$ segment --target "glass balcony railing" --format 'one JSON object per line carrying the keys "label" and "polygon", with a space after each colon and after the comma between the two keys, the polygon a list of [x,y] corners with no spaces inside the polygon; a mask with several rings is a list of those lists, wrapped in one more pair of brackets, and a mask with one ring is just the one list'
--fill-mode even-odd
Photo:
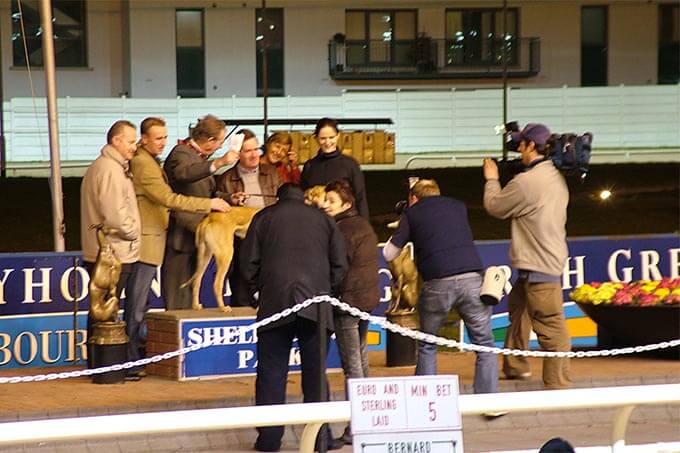
{"label": "glass balcony railing", "polygon": [[329,75],[335,79],[404,79],[501,77],[504,70],[504,54],[507,59],[507,77],[529,77],[537,75],[540,70],[540,38],[486,39],[473,39],[453,40],[422,37],[414,40],[350,40],[340,41],[334,40],[329,42]]}

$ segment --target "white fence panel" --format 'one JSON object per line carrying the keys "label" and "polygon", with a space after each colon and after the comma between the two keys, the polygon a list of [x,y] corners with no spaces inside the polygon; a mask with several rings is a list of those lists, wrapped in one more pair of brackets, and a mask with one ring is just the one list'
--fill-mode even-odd
{"label": "white fence panel", "polygon": [[[269,117],[278,119],[334,117],[340,118],[385,117],[393,119],[393,126],[378,125],[396,133],[397,153],[495,151],[500,149],[500,138],[493,133],[493,127],[502,122],[503,93],[500,88],[415,91],[348,91],[339,96],[282,97],[269,99]],[[555,132],[593,132],[595,148],[680,148],[680,85],[662,86],[642,86],[535,88],[516,88],[508,91],[508,118],[523,124],[530,122],[544,122]],[[85,98],[66,98],[58,100],[61,157],[63,161],[87,161],[96,158],[104,142],[107,129],[115,120],[123,118],[139,124],[144,117],[157,116],[165,118],[168,124],[170,145],[187,136],[189,126],[208,112],[222,118],[259,119],[263,114],[263,98],[233,97],[223,98],[193,99]],[[14,98],[4,103],[4,125],[8,162],[48,161],[49,147],[45,99]],[[350,127],[354,129],[372,129],[377,126],[371,123]],[[277,130],[300,129],[299,125],[270,127]],[[263,127],[252,127],[256,133],[262,135]]]}

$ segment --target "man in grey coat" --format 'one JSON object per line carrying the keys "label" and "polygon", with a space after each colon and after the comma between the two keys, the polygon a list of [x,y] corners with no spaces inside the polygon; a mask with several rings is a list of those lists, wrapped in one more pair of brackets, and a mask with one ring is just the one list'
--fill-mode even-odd
{"label": "man in grey coat", "polygon": [[[525,170],[513,177],[505,187],[501,189],[498,168],[493,160],[485,158],[483,170],[486,181],[484,189],[484,207],[490,215],[503,219],[511,218],[511,236],[510,259],[518,274],[509,297],[508,307],[510,323],[506,333],[505,348],[526,350],[529,344],[530,324],[536,333],[542,349],[549,351],[570,351],[571,341],[564,317],[561,278],[568,254],[566,239],[566,226],[569,192],[564,178],[549,158],[551,149],[549,142],[551,132],[544,124],[530,123],[520,132],[514,132],[510,138],[517,144]],[[546,388],[565,388],[571,385],[568,358],[545,358],[543,364],[543,381]],[[532,375],[527,357],[515,356],[504,356],[503,369],[506,376],[511,379],[526,378]]]}

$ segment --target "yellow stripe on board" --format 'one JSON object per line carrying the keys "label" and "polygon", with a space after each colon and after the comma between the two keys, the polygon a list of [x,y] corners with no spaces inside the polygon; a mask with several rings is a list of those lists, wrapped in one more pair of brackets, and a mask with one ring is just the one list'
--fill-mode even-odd
{"label": "yellow stripe on board", "polygon": [[381,338],[381,333],[378,331],[369,330],[367,333],[367,345],[372,346],[381,344],[380,343]]}
{"label": "yellow stripe on board", "polygon": [[597,324],[587,317],[580,317],[578,318],[572,318],[566,319],[567,327],[572,337],[588,337],[597,336]]}

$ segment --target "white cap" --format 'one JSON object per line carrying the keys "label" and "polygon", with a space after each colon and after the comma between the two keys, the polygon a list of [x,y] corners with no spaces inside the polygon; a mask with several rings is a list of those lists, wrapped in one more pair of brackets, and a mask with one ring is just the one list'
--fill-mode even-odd
{"label": "white cap", "polygon": [[503,292],[507,279],[505,272],[499,267],[495,266],[491,266],[486,270],[480,293],[480,298],[485,305],[497,305],[500,301],[503,295]]}

